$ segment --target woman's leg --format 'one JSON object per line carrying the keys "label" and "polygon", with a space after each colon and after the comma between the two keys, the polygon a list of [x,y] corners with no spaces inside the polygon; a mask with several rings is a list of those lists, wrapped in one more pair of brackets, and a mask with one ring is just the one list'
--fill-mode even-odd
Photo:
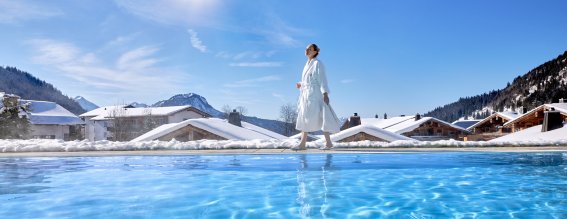
{"label": "woman's leg", "polygon": [[324,136],[326,141],[326,148],[332,148],[333,146],[333,145],[330,138],[330,133],[328,132],[324,132]]}
{"label": "woman's leg", "polygon": [[308,135],[308,133],[306,132],[302,132],[300,146],[299,144],[299,149],[301,150],[306,149],[306,143]]}

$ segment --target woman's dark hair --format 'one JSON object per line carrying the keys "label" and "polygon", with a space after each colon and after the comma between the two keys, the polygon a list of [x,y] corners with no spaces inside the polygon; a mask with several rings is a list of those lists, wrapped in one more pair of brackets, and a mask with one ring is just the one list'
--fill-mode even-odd
{"label": "woman's dark hair", "polygon": [[311,44],[307,47],[309,48],[313,47],[314,51],[318,52],[313,56],[316,57],[317,57],[320,51],[320,48],[315,44]]}

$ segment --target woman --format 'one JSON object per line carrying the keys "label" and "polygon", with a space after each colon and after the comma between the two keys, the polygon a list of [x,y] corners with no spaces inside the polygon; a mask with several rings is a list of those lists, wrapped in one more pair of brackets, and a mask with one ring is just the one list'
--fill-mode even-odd
{"label": "woman", "polygon": [[331,132],[339,132],[339,120],[329,104],[329,90],[324,66],[322,62],[316,59],[320,50],[316,44],[309,44],[306,49],[305,54],[308,60],[304,67],[301,81],[295,85],[300,91],[300,95],[298,105],[298,115],[296,123],[296,129],[302,132],[300,145],[292,149],[301,150],[306,150],[307,133],[322,130],[326,140],[326,146],[319,149],[331,149],[333,146],[329,134]]}

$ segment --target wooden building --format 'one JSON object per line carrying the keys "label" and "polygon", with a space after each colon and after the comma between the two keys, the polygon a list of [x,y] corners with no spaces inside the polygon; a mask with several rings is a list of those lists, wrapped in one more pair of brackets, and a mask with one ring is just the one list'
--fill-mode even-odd
{"label": "wooden building", "polygon": [[510,121],[520,116],[517,112],[509,111],[504,112],[497,112],[476,123],[467,129],[472,133],[468,137],[469,140],[484,140],[484,141],[493,139],[511,133],[511,129],[502,126],[507,122]]}
{"label": "wooden building", "polygon": [[221,119],[215,118],[201,118],[197,119],[191,119],[177,123],[167,124],[163,125],[140,136],[132,140],[131,142],[149,141],[154,140],[169,141],[173,139],[180,141],[190,141],[206,139],[213,140],[235,140],[274,139],[287,139],[288,137],[279,134],[243,121],[239,122],[238,124]]}
{"label": "wooden building", "polygon": [[[360,124],[364,126],[365,125],[373,126],[392,133],[401,135],[418,140],[425,140],[462,139],[470,133],[467,130],[459,126],[431,117],[423,117],[418,114],[414,116],[406,116],[392,117],[387,119],[373,118],[360,118]],[[348,128],[350,123],[348,121],[342,126],[347,130],[353,127]]]}
{"label": "wooden building", "polygon": [[544,119],[544,111],[559,111],[562,118],[564,122],[567,122],[567,103],[563,103],[561,100],[560,103],[543,104],[512,120],[505,123],[503,127],[511,129],[511,132],[516,132],[534,126],[542,124]]}
{"label": "wooden building", "polygon": [[390,132],[373,125],[365,124],[361,125],[358,125],[341,131],[330,136],[332,141],[341,142],[352,142],[369,140],[370,141],[377,141],[390,142],[398,140],[413,140],[413,139],[406,137],[402,135]]}

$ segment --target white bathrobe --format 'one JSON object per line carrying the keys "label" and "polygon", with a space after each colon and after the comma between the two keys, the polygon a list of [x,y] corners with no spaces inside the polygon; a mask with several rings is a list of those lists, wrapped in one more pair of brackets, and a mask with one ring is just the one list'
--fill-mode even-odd
{"label": "white bathrobe", "polygon": [[300,93],[298,104],[298,115],[296,123],[296,129],[305,132],[312,132],[321,130],[325,132],[335,133],[339,131],[340,127],[339,120],[330,105],[325,103],[323,99],[323,93],[329,94],[329,90],[326,75],[325,68],[322,62],[314,58],[311,62],[307,62],[303,70],[301,82]]}

